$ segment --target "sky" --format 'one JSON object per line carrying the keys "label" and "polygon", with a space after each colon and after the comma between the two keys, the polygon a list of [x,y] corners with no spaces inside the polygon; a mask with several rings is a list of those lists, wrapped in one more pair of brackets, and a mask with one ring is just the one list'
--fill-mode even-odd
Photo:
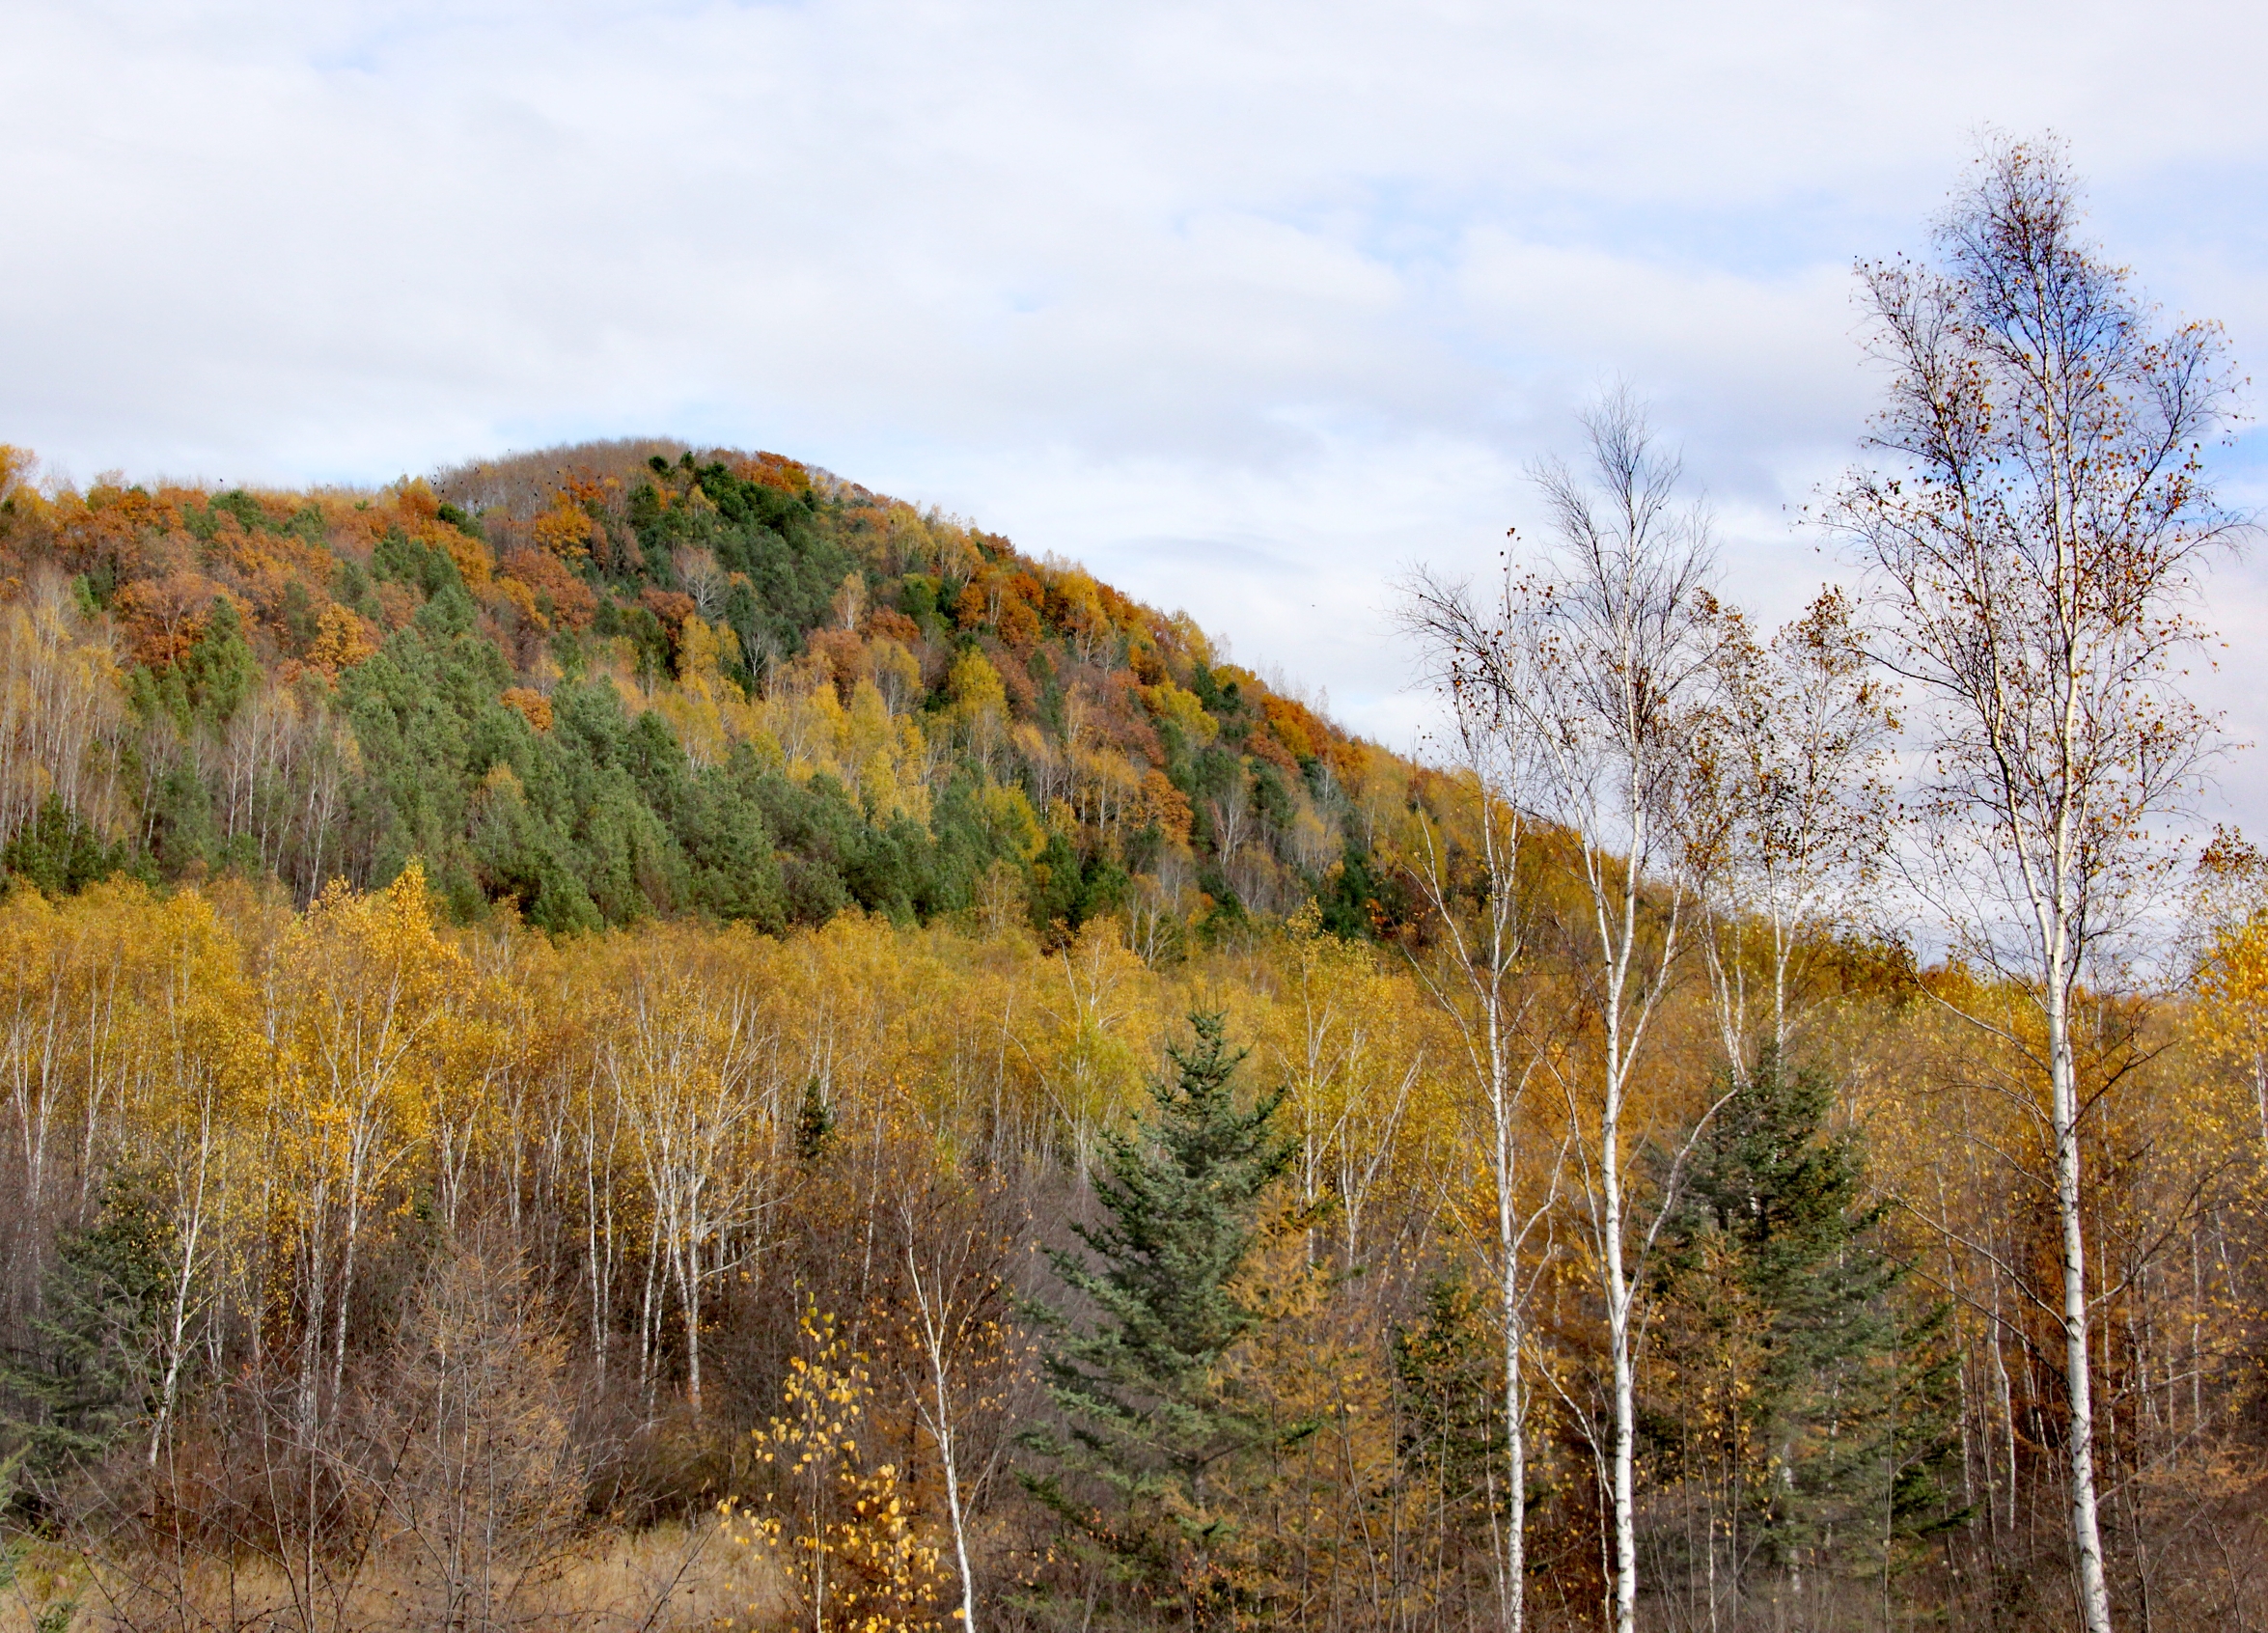
{"label": "sky", "polygon": [[[251,484],[377,483],[486,455],[598,436],[655,435],[784,453],[1070,559],[1146,601],[1191,612],[1243,661],[1395,747],[1410,747],[1431,709],[1387,620],[1396,576],[1416,564],[1479,572],[1541,531],[1532,465],[1576,447],[1575,412],[1613,380],[1634,388],[1717,520],[1726,591],[1773,623],[1847,570],[1800,516],[1851,458],[1881,382],[1862,361],[1853,263],[1921,250],[1987,128],[2061,137],[2088,191],[2091,232],[2171,315],[2219,318],[2241,365],[2268,359],[2267,11],[2235,3],[1556,4],[992,3],[608,4],[586,0],[180,5],[11,0],[0,68],[0,434],[79,483],[108,471]],[[2268,561],[2217,569],[2203,609],[2229,643],[2194,683],[2238,739],[2268,741]],[[2268,831],[2268,748],[2229,758],[2211,813]],[[2230,501],[2268,503],[2268,432],[2244,428],[2217,462]]]}

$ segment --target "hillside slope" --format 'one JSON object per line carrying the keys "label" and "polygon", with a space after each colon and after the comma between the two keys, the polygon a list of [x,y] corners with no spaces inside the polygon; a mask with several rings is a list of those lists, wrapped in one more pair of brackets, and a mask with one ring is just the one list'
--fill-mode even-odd
{"label": "hillside slope", "polygon": [[[1629,1390],[1632,1526],[1649,1621],[1739,1627],[2068,1626],[2061,1254],[2035,993],[1804,922],[1792,933],[1687,873],[1637,905],[1643,1008],[1616,996],[1581,856],[1564,831],[1523,817],[1503,875],[1506,807],[1346,734],[1084,572],[779,457],[634,442],[553,451],[365,492],[35,487],[0,457],[0,1624],[363,1629],[954,1625],[956,1592],[999,1632],[1221,1623],[1366,1633],[1498,1624],[1513,1579],[1539,1633],[1594,1626],[1611,1591],[1613,1402]],[[2221,845],[2194,985],[2158,1001],[2085,991],[2079,1059],[2105,1339],[2090,1363],[2118,1505],[2115,1580],[2144,1582],[2163,1626],[2260,1625],[2268,1472],[2261,1401],[2268,1122],[2268,858]],[[1086,1381],[1128,1356],[1145,1439],[1127,1443]],[[1625,1242],[1637,1343],[1618,1367],[1611,1242]],[[778,1437],[795,1421],[827,1424],[832,1472]],[[1189,1582],[1214,1581],[1232,1615],[1183,1615]]]}
{"label": "hillside slope", "polygon": [[84,490],[34,488],[22,454],[0,464],[0,572],[8,599],[0,724],[0,861],[53,892],[124,868],[160,881],[229,869],[276,875],[305,900],[332,876],[381,886],[415,857],[460,917],[505,903],[555,931],[689,913],[780,928],[857,905],[905,921],[963,910],[1025,917],[1046,938],[1112,910],[1165,939],[1318,898],[1334,929],[1366,933],[1393,913],[1367,860],[1379,801],[1402,799],[1411,768],[1224,662],[1191,620],[1137,604],[1079,568],[778,456],[625,440],[469,464],[375,491],[268,492],[99,481]]}

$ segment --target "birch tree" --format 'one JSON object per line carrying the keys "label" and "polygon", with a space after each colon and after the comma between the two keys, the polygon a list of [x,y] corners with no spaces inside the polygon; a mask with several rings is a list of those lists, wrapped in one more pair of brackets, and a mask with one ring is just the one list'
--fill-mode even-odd
{"label": "birch tree", "polygon": [[[764,1222],[778,1195],[769,1150],[775,1121],[757,1068],[759,1041],[754,1005],[745,989],[705,990],[694,982],[668,970],[641,978],[629,998],[619,1042],[609,1043],[606,1058],[611,1086],[641,1165],[652,1212],[652,1254],[678,1296],[685,1355],[687,1406],[697,1419],[703,1407],[702,1334],[706,1291],[762,1251]],[[645,1332],[658,1329],[658,1305],[650,1304]]]}
{"label": "birch tree", "polygon": [[[991,1470],[971,1454],[972,1420],[998,1415],[1000,1375],[1010,1358],[1008,1329],[1010,1291],[1003,1271],[1016,1246],[1013,1232],[1004,1228],[1004,1191],[998,1184],[934,1172],[920,1179],[909,1176],[899,1184],[896,1210],[912,1315],[909,1324],[924,1379],[910,1392],[916,1418],[930,1436],[942,1480],[961,1601],[958,1617],[961,1633],[974,1633],[978,1626],[977,1579],[972,1558],[972,1509],[977,1488]],[[983,1391],[988,1381],[997,1393],[988,1401]]]}
{"label": "birch tree", "polygon": [[2033,1106],[2048,1146],[2060,1257],[2069,1521],[2082,1622],[2092,1633],[2113,1625],[2098,1515],[2082,1142],[2091,1102],[2075,1066],[2074,1003],[2134,924],[2139,890],[2163,853],[2152,830],[2182,806],[2213,739],[2213,723],[2181,695],[2175,664],[2199,634],[2186,611],[2204,555],[2230,539],[2235,522],[2216,506],[2200,455],[2231,406],[2222,336],[2212,324],[2163,325],[2119,269],[2081,236],[2077,192],[2059,148],[1999,140],[1980,155],[1978,180],[1938,227],[1936,265],[1898,260],[1859,268],[1874,356],[1889,372],[1888,401],[1867,442],[1868,461],[1843,481],[1830,515],[1873,581],[1882,660],[1921,702],[1922,771],[1914,804],[1926,828],[1907,879],[1944,922],[1953,954],[2027,996],[2035,1027],[2019,1030],[1979,1011],[1968,1017],[2029,1056],[2045,1101]]}
{"label": "birch tree", "polygon": [[1735,1082],[1747,1086],[1765,1049],[1784,1063],[1809,1006],[1807,965],[1831,935],[1857,923],[1893,829],[1893,811],[1883,769],[1894,720],[1885,684],[1868,661],[1849,595],[1830,587],[1801,616],[1765,642],[1755,641],[1738,613],[1723,618],[1714,701],[1701,716],[1687,820],[1703,921],[1701,941],[1729,1068]]}
{"label": "birch tree", "polygon": [[1573,840],[1581,912],[1569,937],[1599,1034],[1595,1049],[1558,1057],[1604,1313],[1611,1372],[1612,1603],[1618,1633],[1631,1633],[1636,1621],[1634,1318],[1644,1257],[1668,1211],[1666,1197],[1647,1230],[1636,1232],[1629,1190],[1633,1155],[1624,1131],[1647,1034],[1664,1002],[1690,926],[1685,811],[1693,790],[1696,720],[1717,682],[1718,606],[1708,583],[1714,560],[1705,513],[1676,502],[1681,466],[1655,447],[1643,408],[1627,390],[1616,390],[1584,417],[1591,466],[1585,476],[1555,460],[1535,470],[1559,542],[1533,576],[1507,582],[1503,640],[1529,653],[1517,686],[1505,685],[1497,702],[1522,717],[1535,752],[1537,801]]}
{"label": "birch tree", "polygon": [[435,1075],[445,1069],[461,989],[472,984],[462,955],[439,937],[421,869],[414,865],[381,895],[362,896],[336,882],[282,938],[267,974],[260,1022],[272,1053],[269,1116],[278,1180],[289,1186],[305,1305],[297,1407],[301,1430],[312,1435],[340,1399],[360,1255],[373,1217],[383,1213],[393,1183],[424,1145],[424,1111]]}
{"label": "birch tree", "polygon": [[1528,717],[1514,701],[1533,690],[1535,653],[1518,620],[1483,613],[1466,585],[1422,571],[1405,585],[1402,623],[1419,645],[1422,666],[1449,706],[1452,801],[1466,805],[1468,855],[1457,868],[1447,830],[1421,818],[1406,848],[1404,868],[1438,927],[1438,955],[1412,960],[1420,983],[1450,1022],[1462,1050],[1466,1077],[1480,1091],[1491,1190],[1507,1481],[1502,1552],[1502,1626],[1519,1633],[1525,1622],[1527,1469],[1523,1252],[1540,1211],[1521,1212],[1526,1148],[1520,1104],[1540,1062],[1527,1033],[1532,995],[1520,873],[1525,827],[1521,797],[1535,756]]}

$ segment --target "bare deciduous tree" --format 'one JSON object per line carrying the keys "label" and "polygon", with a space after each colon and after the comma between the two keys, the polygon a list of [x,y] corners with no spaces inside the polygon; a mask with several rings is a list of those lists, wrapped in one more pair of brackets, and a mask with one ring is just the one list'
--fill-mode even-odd
{"label": "bare deciduous tree", "polygon": [[1459,639],[1495,659],[1465,664],[1471,682],[1487,691],[1486,706],[1516,723],[1537,809],[1572,836],[1586,911],[1575,934],[1600,1036],[1594,1051],[1543,1057],[1565,1092],[1574,1167],[1580,1176],[1608,1335],[1612,1429],[1602,1460],[1613,1506],[1611,1589],[1616,1626],[1629,1633],[1636,1620],[1634,1319],[1644,1257],[1668,1208],[1634,1241],[1624,1121],[1646,1036],[1668,991],[1684,943],[1689,894],[1686,810],[1695,783],[1695,737],[1701,711],[1716,686],[1719,607],[1707,582],[1714,559],[1704,513],[1676,504],[1680,465],[1655,449],[1642,404],[1618,388],[1582,418],[1592,457],[1587,477],[1554,459],[1534,472],[1554,520],[1559,547],[1532,577],[1507,577],[1502,606]]}
{"label": "bare deciduous tree", "polygon": [[1681,466],[1655,450],[1642,405],[1618,389],[1584,418],[1593,467],[1588,481],[1555,460],[1536,471],[1560,539],[1555,560],[1524,592],[1536,682],[1525,701],[1542,755],[1550,811],[1574,835],[1589,903],[1589,951],[1601,1036],[1587,1104],[1569,1080],[1569,1105],[1588,1199],[1609,1339],[1613,1424],[1610,1470],[1614,1541],[1613,1603],[1619,1633],[1636,1627],[1634,1315],[1648,1231],[1633,1249],[1623,1124],[1646,1035],[1669,988],[1687,927],[1688,884],[1682,859],[1680,817],[1693,781],[1695,717],[1715,684],[1717,603],[1707,584],[1714,557],[1704,513],[1674,503]]}
{"label": "bare deciduous tree", "polygon": [[569,1432],[565,1340],[521,1262],[497,1249],[464,1248],[444,1259],[418,1292],[400,1339],[390,1395],[377,1407],[377,1434],[398,1453],[375,1488],[387,1534],[412,1590],[408,1625],[479,1631],[540,1624],[557,1615],[545,1597],[567,1563],[585,1504],[585,1471]]}
{"label": "bare deciduous tree", "polygon": [[2207,323],[2163,328],[2119,270],[2081,237],[2075,186],[2058,148],[1997,140],[1980,155],[1978,180],[1938,228],[1939,266],[1897,261],[1860,268],[1876,356],[1890,368],[1890,397],[1868,444],[1874,461],[1845,480],[1830,515],[1874,581],[1881,658],[1921,699],[1928,760],[1916,808],[1925,824],[1908,879],[1941,913],[1954,952],[2023,991],[2036,1010],[2036,1035],[1970,1014],[2032,1059],[2042,1087],[2060,1239],[2070,1522],[2082,1620],[2092,1633],[2112,1622],[2097,1511],[2082,1138],[2089,1102],[2078,1078],[2072,1034],[2074,998],[2130,922],[2135,889],[2163,851],[2151,833],[2193,788],[2214,726],[2180,694],[2172,663],[2199,633],[2183,609],[2203,553],[2229,540],[2235,522],[2216,506],[2199,453],[2230,409],[2222,336]]}
{"label": "bare deciduous tree", "polygon": [[900,1180],[896,1210],[912,1319],[908,1323],[923,1378],[909,1391],[916,1419],[930,1436],[945,1488],[947,1517],[961,1597],[958,1620],[965,1633],[978,1628],[978,1588],[971,1542],[975,1498],[999,1460],[1004,1439],[996,1432],[991,1459],[972,1451],[972,1432],[998,1417],[1008,1343],[1009,1287],[1002,1271],[1015,1245],[1007,1189],[996,1182],[969,1182],[958,1176],[932,1172]]}
{"label": "bare deciduous tree", "polygon": [[1525,1618],[1527,1485],[1524,1251],[1543,1210],[1521,1212],[1522,1157],[1521,1101],[1542,1060],[1526,1034],[1533,1002],[1520,875],[1527,815],[1522,805],[1536,760],[1529,718],[1509,701],[1532,689],[1534,650],[1507,616],[1510,599],[1492,616],[1475,603],[1468,586],[1421,570],[1405,584],[1401,623],[1419,647],[1422,666],[1450,706],[1452,787],[1471,802],[1470,830],[1477,854],[1464,859],[1463,879],[1447,833],[1421,817],[1404,860],[1404,870],[1440,927],[1438,957],[1411,960],[1420,981],[1452,1025],[1483,1105],[1489,1176],[1493,1190],[1498,1334],[1503,1364],[1507,1493],[1501,1552],[1503,1627],[1520,1633]]}

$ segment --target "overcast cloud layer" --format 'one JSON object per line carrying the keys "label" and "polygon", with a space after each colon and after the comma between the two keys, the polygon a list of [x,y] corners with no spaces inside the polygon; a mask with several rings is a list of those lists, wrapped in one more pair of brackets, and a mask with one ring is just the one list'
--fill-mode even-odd
{"label": "overcast cloud layer", "polygon": [[[381,481],[483,454],[589,436],[655,433],[781,451],[1072,558],[1143,598],[1190,610],[1246,662],[1320,690],[1348,724],[1403,746],[1426,712],[1378,615],[1395,569],[1417,559],[1481,568],[1535,508],[1522,468],[1570,441],[1570,411],[1611,375],[1634,382],[1718,512],[1732,593],[1780,619],[1837,569],[1790,519],[1852,452],[1873,391],[1853,340],[1852,260],[1919,248],[1984,125],[2066,136],[2107,245],[2171,311],[2225,320],[2242,362],[2268,359],[2268,103],[2255,85],[2268,21],[2240,4],[1341,5],[815,4],[17,4],[0,61],[0,155],[12,208],[0,244],[0,433],[82,480],[108,469],[278,484]],[[2268,574],[2242,567],[2216,579],[2210,611],[2233,640],[2207,690],[2241,737],[2268,736]],[[2232,814],[2268,827],[2268,777],[2251,755],[2227,776]],[[2231,497],[2261,498],[2258,438],[2227,458]]]}

